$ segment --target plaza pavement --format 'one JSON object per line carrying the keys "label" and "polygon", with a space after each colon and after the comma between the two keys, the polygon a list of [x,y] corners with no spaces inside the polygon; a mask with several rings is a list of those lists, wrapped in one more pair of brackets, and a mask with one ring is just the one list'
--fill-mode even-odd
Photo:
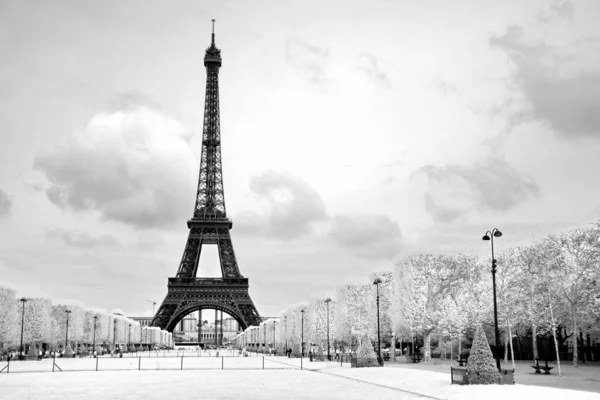
{"label": "plaza pavement", "polygon": [[[65,372],[21,373],[0,374],[0,399],[82,399],[90,400],[111,399],[162,399],[166,397],[214,399],[342,399],[346,400],[361,399],[471,399],[542,398],[546,400],[600,400],[600,394],[582,391],[523,385],[505,386],[463,386],[451,385],[449,373],[395,367],[353,369],[335,362],[311,362],[305,360],[265,356],[265,369],[249,369],[250,363],[262,362],[262,357],[232,358],[223,360],[234,368],[234,362],[245,364],[248,368],[176,370],[176,364],[170,365],[170,370],[137,370],[133,367],[131,371],[78,371],[86,362],[95,359],[61,359]],[[32,367],[45,361],[12,362],[11,368],[25,369],[28,364]],[[146,361],[166,363],[176,363],[179,359],[175,357],[169,359],[160,358]],[[107,362],[134,362],[124,359],[100,360]],[[64,361],[72,362],[68,368]]]}

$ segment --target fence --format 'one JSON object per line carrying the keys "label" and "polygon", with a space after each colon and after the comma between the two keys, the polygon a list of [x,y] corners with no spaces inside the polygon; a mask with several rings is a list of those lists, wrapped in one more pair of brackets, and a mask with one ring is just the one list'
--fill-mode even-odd
{"label": "fence", "polygon": [[260,369],[266,370],[285,369],[303,369],[302,358],[299,365],[278,361],[275,357],[263,356],[251,356],[245,357],[223,356],[216,357],[200,356],[183,356],[147,357],[140,356],[136,357],[116,357],[44,359],[39,361],[8,361],[0,363],[0,373],[50,372],[85,371],[116,371],[139,370],[166,370],[241,369],[255,370]]}
{"label": "fence", "polygon": [[[451,383],[454,384],[465,385],[469,384],[469,376],[465,368],[457,368],[451,367]],[[514,376],[514,369],[508,370],[503,368],[500,372],[502,385],[515,385]],[[477,372],[477,375],[490,374],[486,372]]]}

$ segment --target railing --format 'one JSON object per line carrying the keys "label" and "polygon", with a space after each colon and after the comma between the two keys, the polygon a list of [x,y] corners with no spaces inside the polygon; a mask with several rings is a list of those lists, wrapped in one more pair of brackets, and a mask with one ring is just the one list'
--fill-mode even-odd
{"label": "railing", "polygon": [[[451,383],[454,384],[464,385],[469,384],[469,375],[465,368],[457,368],[451,367]],[[500,384],[505,385],[515,385],[514,376],[514,369],[508,370],[503,368],[500,372],[501,380]],[[475,374],[478,376],[483,376],[487,375],[496,374],[496,372],[476,372]]]}
{"label": "railing", "polygon": [[153,357],[114,357],[47,359],[40,361],[27,361],[9,362],[5,365],[0,365],[0,373],[53,372],[79,371],[84,372],[138,370],[199,370],[212,369],[216,370],[237,369],[258,370],[302,369],[302,359],[299,365],[279,362],[275,357],[255,356],[241,357],[228,356],[210,357],[206,356]]}
{"label": "railing", "polygon": [[248,278],[201,278],[177,277],[175,278],[168,278],[168,284],[171,285],[183,284],[188,285],[248,285]]}

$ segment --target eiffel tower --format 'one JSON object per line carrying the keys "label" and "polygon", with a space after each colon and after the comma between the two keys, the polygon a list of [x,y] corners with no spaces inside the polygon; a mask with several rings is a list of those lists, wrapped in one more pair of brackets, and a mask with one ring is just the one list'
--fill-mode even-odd
{"label": "eiffel tower", "polygon": [[[189,313],[204,309],[216,309],[231,315],[239,324],[243,330],[252,325],[260,325],[261,319],[248,291],[249,287],[248,278],[244,278],[240,273],[233,248],[230,233],[233,222],[226,217],[221,158],[218,75],[222,63],[220,51],[215,45],[214,20],[211,45],[206,51],[204,61],[207,73],[205,105],[201,160],[197,194],[193,217],[186,222],[190,231],[176,277],[168,278],[168,294],[152,320],[152,325],[172,332],[180,320]],[[216,244],[218,248],[222,278],[200,278],[196,277],[203,244]]]}

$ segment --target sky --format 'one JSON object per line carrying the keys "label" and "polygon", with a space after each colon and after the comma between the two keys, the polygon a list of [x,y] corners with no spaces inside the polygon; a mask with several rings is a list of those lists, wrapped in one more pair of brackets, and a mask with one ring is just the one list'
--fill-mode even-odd
{"label": "sky", "polygon": [[[227,212],[234,225],[231,234],[241,274],[250,279],[250,295],[262,316],[276,315],[285,307],[319,294],[333,294],[338,284],[366,282],[373,271],[389,268],[408,255],[419,252],[464,252],[489,257],[489,243],[480,239],[486,231],[498,227],[505,235],[494,243],[497,249],[526,244],[552,233],[584,227],[600,219],[600,30],[600,2],[592,0],[554,1],[431,0],[297,1],[32,1],[0,0],[0,283],[11,283],[21,295],[80,300],[88,306],[122,310],[129,316],[152,315],[152,300],[160,304],[167,293],[167,278],[176,274],[189,231],[185,222],[192,216],[198,175],[206,77],[203,52],[210,45],[211,19],[215,19],[216,44],[224,60],[219,74],[223,171]],[[199,275],[210,277],[219,273],[215,246],[203,250]]]}

